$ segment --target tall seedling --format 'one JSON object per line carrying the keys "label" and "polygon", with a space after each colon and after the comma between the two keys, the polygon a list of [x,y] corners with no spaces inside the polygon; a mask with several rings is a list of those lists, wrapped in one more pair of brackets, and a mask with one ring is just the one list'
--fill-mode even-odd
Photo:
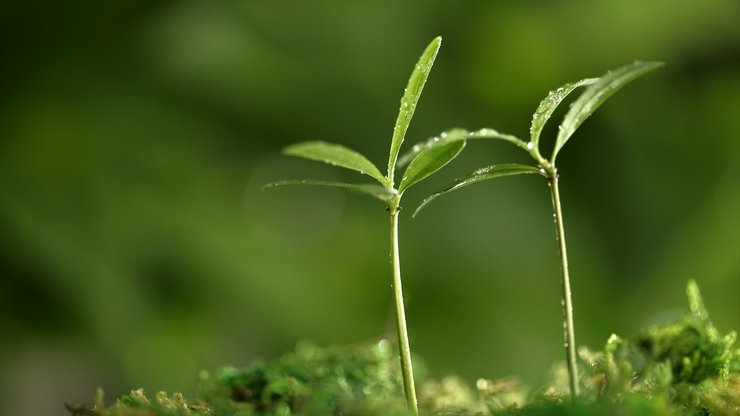
{"label": "tall seedling", "polygon": [[[536,162],[537,166],[514,164],[500,164],[479,169],[464,177],[457,179],[441,190],[424,199],[414,213],[414,217],[424,207],[439,196],[474,183],[504,176],[524,174],[539,174],[547,180],[550,189],[559,255],[562,284],[562,297],[566,359],[569,376],[571,396],[576,397],[579,391],[571,292],[563,218],[558,184],[559,177],[555,162],[557,155],[576,130],[602,103],[623,86],[635,79],[661,66],[660,62],[641,62],[637,61],[608,72],[600,78],[592,78],[566,84],[556,90],[549,93],[540,103],[533,116],[530,129],[530,141],[526,142],[514,136],[500,133],[492,129],[482,129],[475,132],[467,132],[457,129],[443,137],[433,139],[414,147],[412,151],[402,157],[402,161],[413,160],[417,151],[427,151],[438,146],[446,146],[457,140],[474,139],[500,139],[511,143],[526,151]],[[542,156],[539,149],[539,139],[544,126],[560,103],[574,90],[586,86],[580,97],[574,101],[559,127],[553,151],[549,159]]]}
{"label": "tall seedling", "polygon": [[266,188],[285,185],[314,185],[340,187],[371,195],[387,204],[390,220],[390,248],[394,297],[401,365],[405,394],[409,408],[418,413],[413,377],[410,349],[406,325],[398,243],[398,216],[401,209],[400,202],[403,195],[409,188],[438,170],[455,158],[465,146],[464,136],[438,146],[431,146],[425,149],[420,149],[407,159],[409,163],[397,188],[394,174],[400,149],[420,96],[441,44],[441,38],[437,37],[426,48],[412,72],[402,98],[399,112],[393,132],[386,175],[382,174],[376,166],[361,154],[340,145],[318,141],[304,142],[285,147],[284,154],[322,162],[357,171],[374,179],[379,183],[362,184],[308,180],[288,180],[267,184]]}

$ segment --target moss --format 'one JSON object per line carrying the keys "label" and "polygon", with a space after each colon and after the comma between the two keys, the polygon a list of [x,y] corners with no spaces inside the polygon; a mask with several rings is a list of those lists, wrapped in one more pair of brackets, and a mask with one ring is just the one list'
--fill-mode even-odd
{"label": "moss", "polygon": [[584,382],[592,400],[619,403],[633,401],[635,396],[646,398],[655,404],[661,403],[667,414],[702,415],[707,414],[739,414],[740,387],[738,370],[740,362],[740,352],[734,346],[736,335],[735,331],[722,336],[710,320],[695,282],[690,281],[687,287],[690,311],[680,320],[672,323],[651,327],[625,341],[613,334],[602,351],[592,352],[584,348],[580,351],[581,360],[587,363]]}
{"label": "moss", "polygon": [[400,371],[388,342],[382,341],[374,345],[345,348],[321,348],[309,343],[301,343],[294,352],[285,355],[269,363],[258,362],[245,369],[226,367],[212,375],[203,373],[201,393],[206,400],[224,402],[221,398],[226,398],[255,414],[286,415],[296,411],[312,414],[329,414],[341,412],[344,408],[354,408],[359,401],[372,406],[371,402],[381,400],[391,403],[397,399],[399,407],[403,407],[403,398],[397,394],[401,391]]}
{"label": "moss", "polygon": [[[533,389],[512,378],[497,380],[479,379],[473,389],[456,377],[421,380],[419,402],[422,414],[435,415],[704,415],[740,415],[740,350],[734,348],[735,332],[721,335],[710,320],[695,283],[688,282],[689,312],[679,321],[649,328],[632,337],[623,339],[613,334],[599,351],[581,347],[579,351],[580,380],[583,390],[577,401],[569,400],[567,371],[563,363],[555,365],[546,384]],[[190,402],[177,393],[171,395],[161,392],[149,398],[141,389],[119,398],[110,406],[104,407],[102,391],[98,391],[93,406],[67,406],[70,413],[77,416],[148,416],[367,415],[410,416],[405,406],[397,356],[385,340],[371,345],[348,347],[321,348],[309,343],[301,343],[295,351],[268,362],[256,362],[244,369],[225,367],[213,373],[202,372],[199,399]]]}

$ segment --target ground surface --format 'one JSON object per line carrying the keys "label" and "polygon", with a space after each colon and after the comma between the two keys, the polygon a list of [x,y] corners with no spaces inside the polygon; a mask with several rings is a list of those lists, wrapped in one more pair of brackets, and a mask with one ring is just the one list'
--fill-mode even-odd
{"label": "ground surface", "polygon": [[[709,319],[696,285],[691,281],[688,286],[689,312],[679,321],[649,328],[625,340],[613,334],[601,350],[593,351],[583,347],[579,350],[580,381],[583,391],[576,402],[569,399],[567,374],[564,365],[556,365],[547,383],[537,388],[526,387],[513,378],[498,380],[479,379],[473,389],[455,377],[418,380],[420,413],[432,415],[592,415],[740,415],[740,350],[735,347],[736,332],[721,335]],[[408,415],[403,397],[397,356],[388,342],[381,341],[374,344],[349,347],[320,348],[303,342],[295,350],[269,362],[256,362],[244,369],[225,367],[212,374],[202,372],[200,397],[192,400],[162,392],[149,397],[140,389],[117,399],[107,407],[101,390],[91,405],[66,405],[72,415],[122,416],[131,415],[193,416],[210,415]]]}

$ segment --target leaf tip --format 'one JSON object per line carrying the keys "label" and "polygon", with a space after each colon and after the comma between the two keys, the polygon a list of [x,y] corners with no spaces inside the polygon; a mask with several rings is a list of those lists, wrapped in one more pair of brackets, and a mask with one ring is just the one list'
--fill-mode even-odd
{"label": "leaf tip", "polygon": [[697,283],[694,279],[690,279],[687,283],[686,292],[689,302],[689,308],[692,313],[701,316],[706,316],[707,314],[700,291]]}
{"label": "leaf tip", "polygon": [[417,207],[411,215],[412,219],[415,219],[418,214],[422,209],[424,206],[424,202],[422,202],[422,204]]}
{"label": "leaf tip", "polygon": [[637,60],[633,62],[633,66],[638,67],[643,67],[643,74],[660,68],[666,65],[663,61],[647,61]]}
{"label": "leaf tip", "polygon": [[415,219],[422,209],[426,207],[432,200],[436,198],[437,194],[430,196],[426,198],[417,206],[412,214],[412,219]]}
{"label": "leaf tip", "polygon": [[434,61],[442,43],[442,37],[440,36],[436,36],[430,43],[427,48],[427,51],[432,50],[432,61]]}
{"label": "leaf tip", "polygon": [[301,142],[297,143],[294,143],[286,146],[281,149],[281,153],[286,156],[297,156],[296,151],[302,147],[300,146],[304,146],[306,142]]}

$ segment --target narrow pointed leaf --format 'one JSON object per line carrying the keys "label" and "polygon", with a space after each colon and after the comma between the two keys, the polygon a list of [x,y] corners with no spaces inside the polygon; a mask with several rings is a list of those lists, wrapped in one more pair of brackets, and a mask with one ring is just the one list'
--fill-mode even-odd
{"label": "narrow pointed leaf", "polygon": [[353,184],[340,182],[336,182],[316,180],[303,179],[301,180],[286,180],[269,183],[264,186],[263,189],[268,189],[285,186],[307,185],[314,186],[336,187],[367,194],[385,202],[389,201],[393,195],[393,191],[381,186],[373,184]]}
{"label": "narrow pointed leaf", "polygon": [[525,142],[512,135],[504,134],[489,128],[485,128],[470,132],[461,128],[455,128],[442,133],[438,136],[430,138],[413,146],[412,149],[403,154],[398,160],[397,165],[399,167],[405,166],[409,163],[421,152],[432,148],[445,145],[451,142],[472,139],[497,139],[507,141],[523,148],[527,147]]}
{"label": "narrow pointed leaf", "polygon": [[319,141],[310,141],[293,144],[283,149],[285,155],[293,156],[323,162],[334,166],[338,166],[357,171],[370,176],[379,181],[382,185],[386,185],[387,181],[374,164],[358,152],[337,144],[330,143]]}
{"label": "narrow pointed leaf", "polygon": [[407,189],[443,167],[456,157],[458,156],[465,146],[466,141],[453,141],[441,146],[433,147],[421,152],[410,164],[406,170],[399,186],[399,193],[402,194]]}
{"label": "narrow pointed leaf", "polygon": [[539,105],[533,116],[530,129],[530,134],[532,146],[537,147],[542,129],[560,103],[574,90],[579,87],[593,84],[598,81],[598,78],[590,78],[566,84],[554,91],[550,91],[547,97],[542,100]]}
{"label": "narrow pointed leaf", "polygon": [[388,171],[388,177],[392,185],[394,175],[395,167],[399,151],[419,99],[441,44],[441,37],[437,37],[426,48],[413,70],[402,98],[399,113],[395,125],[392,138],[389,156]]}
{"label": "narrow pointed leaf", "polygon": [[456,128],[444,132],[437,136],[428,139],[415,145],[408,151],[399,157],[397,162],[396,167],[402,167],[408,165],[413,160],[422,152],[429,149],[447,144],[454,141],[463,141],[467,139],[469,135],[469,133],[466,129]]}
{"label": "narrow pointed leaf", "polygon": [[637,61],[608,72],[595,83],[589,86],[573,104],[561,123],[551,160],[554,164],[557,154],[580,125],[604,102],[613,94],[625,85],[639,77],[663,65],[661,62],[645,62]]}
{"label": "narrow pointed leaf", "polygon": [[537,167],[518,164],[502,164],[500,165],[495,165],[479,169],[466,176],[459,178],[455,180],[440,191],[436,192],[423,200],[413,213],[414,217],[426,206],[435,199],[450,192],[481,181],[507,176],[526,174],[543,174]]}

